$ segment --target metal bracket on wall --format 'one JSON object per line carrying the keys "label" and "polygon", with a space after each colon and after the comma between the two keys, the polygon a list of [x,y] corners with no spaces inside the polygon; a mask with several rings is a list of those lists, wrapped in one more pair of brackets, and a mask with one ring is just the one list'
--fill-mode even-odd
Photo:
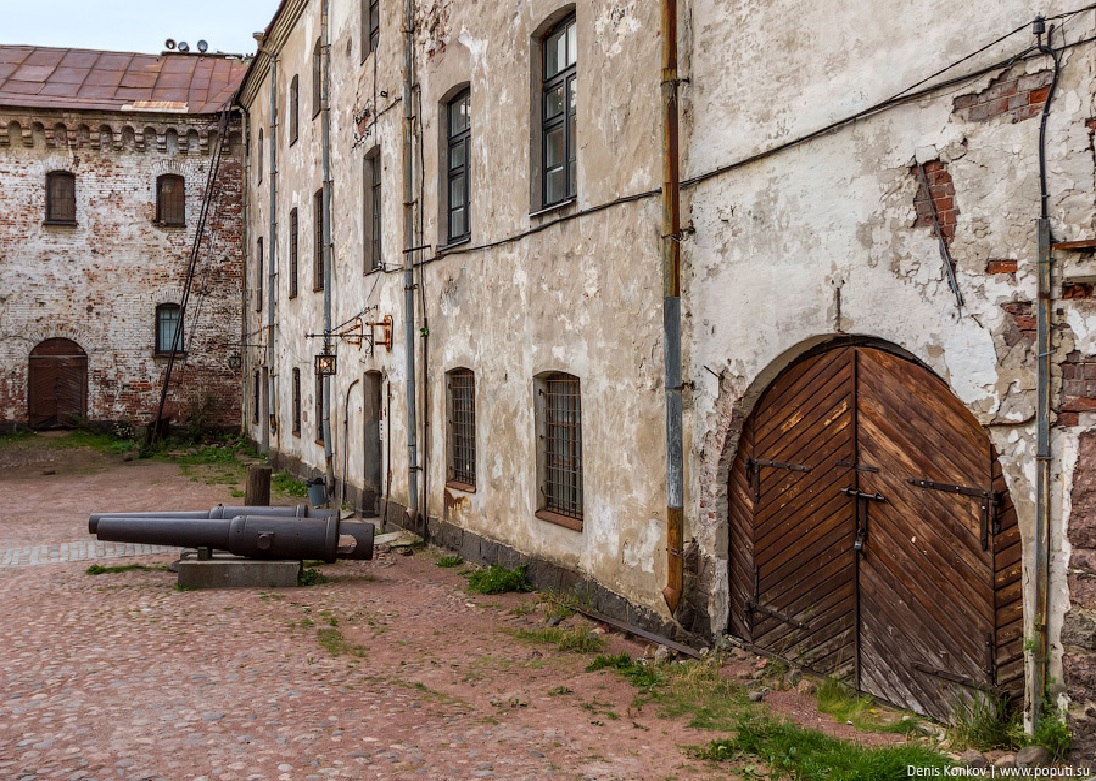
{"label": "metal bracket on wall", "polygon": [[955,272],[955,266],[951,256],[949,248],[943,236],[939,222],[935,200],[933,199],[926,172],[922,163],[918,160],[917,167],[921,184],[924,188],[931,210],[931,214],[934,232],[937,238],[941,256],[944,262],[944,267],[950,288],[955,295],[957,308],[961,309],[964,303]]}

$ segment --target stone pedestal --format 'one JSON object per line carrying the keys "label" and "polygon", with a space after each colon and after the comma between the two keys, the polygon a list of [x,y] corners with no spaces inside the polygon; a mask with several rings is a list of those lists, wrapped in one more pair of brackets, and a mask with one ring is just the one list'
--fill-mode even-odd
{"label": "stone pedestal", "polygon": [[184,559],[178,562],[178,586],[183,589],[195,589],[245,587],[271,588],[296,587],[301,567],[301,561],[266,561],[226,556],[204,560]]}

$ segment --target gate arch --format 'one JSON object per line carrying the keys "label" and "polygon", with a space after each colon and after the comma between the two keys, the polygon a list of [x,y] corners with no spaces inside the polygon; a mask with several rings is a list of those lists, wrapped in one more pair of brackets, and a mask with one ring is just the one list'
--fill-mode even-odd
{"label": "gate arch", "polygon": [[36,429],[70,427],[87,415],[88,360],[87,354],[76,342],[63,338],[49,338],[40,343],[30,352],[28,372],[28,425]]}
{"label": "gate arch", "polygon": [[810,350],[783,370],[762,394],[745,423],[728,477],[728,557],[730,573],[730,632],[806,668],[841,679],[884,700],[940,719],[949,719],[954,703],[977,690],[1016,696],[1023,692],[1021,545],[1016,518],[998,460],[983,428],[940,378],[902,350],[881,344],[845,341]]}

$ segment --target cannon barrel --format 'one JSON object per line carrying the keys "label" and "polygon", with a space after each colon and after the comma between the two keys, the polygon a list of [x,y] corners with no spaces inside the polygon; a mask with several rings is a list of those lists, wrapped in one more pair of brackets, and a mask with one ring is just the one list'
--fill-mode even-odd
{"label": "cannon barrel", "polygon": [[229,506],[219,505],[207,511],[133,512],[105,513],[97,513],[89,515],[89,534],[95,534],[98,522],[104,518],[160,518],[183,519],[229,519],[242,515],[261,515],[269,517],[325,517],[336,512],[332,510],[310,510],[309,505],[299,504],[294,506]]}
{"label": "cannon barrel", "polygon": [[334,511],[326,511],[322,517],[307,518],[263,515],[243,515],[222,519],[180,518],[158,516],[129,518],[103,515],[94,523],[97,540],[225,550],[237,556],[261,559],[319,559],[332,564],[339,558],[365,560],[373,558],[374,525],[367,522],[341,522]]}

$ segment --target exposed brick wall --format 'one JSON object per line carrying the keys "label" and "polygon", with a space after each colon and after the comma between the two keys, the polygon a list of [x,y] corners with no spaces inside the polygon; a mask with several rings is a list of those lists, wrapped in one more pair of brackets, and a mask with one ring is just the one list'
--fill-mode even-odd
{"label": "exposed brick wall", "polygon": [[[44,339],[61,336],[77,342],[88,355],[88,419],[101,421],[126,420],[146,424],[155,412],[167,359],[155,355],[155,306],[180,301],[215,140],[216,117],[102,114],[8,110],[0,113],[0,261],[0,425],[27,421],[28,355]],[[209,425],[237,426],[240,407],[238,370],[229,369],[229,357],[239,353],[242,259],[242,151],[236,122],[231,150],[222,160],[186,322],[186,359],[173,370],[171,406],[176,422],[184,422],[204,405]],[[51,170],[69,170],[76,175],[77,225],[61,227],[43,225],[45,174]],[[172,228],[155,225],[156,177],[163,173],[183,174],[186,184],[186,228]]]}
{"label": "exposed brick wall", "polygon": [[1013,259],[992,259],[987,262],[986,269],[986,273],[991,274],[997,274],[1016,273],[1018,269],[1018,261]]}
{"label": "exposed brick wall", "polygon": [[1073,549],[1069,565],[1068,581],[1070,597],[1070,609],[1065,617],[1062,631],[1064,683],[1071,700],[1070,727],[1074,735],[1074,750],[1076,758],[1091,759],[1096,756],[1096,432],[1086,432],[1080,436],[1080,448],[1071,493],[1072,509],[1069,520],[1069,541]]}
{"label": "exposed brick wall", "polygon": [[925,176],[923,181],[917,165],[913,166],[911,173],[919,183],[914,202],[917,216],[912,227],[933,227],[933,215],[935,207],[935,216],[945,243],[949,245],[954,237],[956,223],[959,212],[952,177],[940,160],[932,160],[923,164]]}
{"label": "exposed brick wall", "polygon": [[952,109],[963,119],[969,121],[984,121],[1007,116],[1014,123],[1035,117],[1041,112],[1048,96],[1053,73],[1049,70],[1028,74],[1019,74],[1012,68],[993,79],[984,91],[956,96]]}

